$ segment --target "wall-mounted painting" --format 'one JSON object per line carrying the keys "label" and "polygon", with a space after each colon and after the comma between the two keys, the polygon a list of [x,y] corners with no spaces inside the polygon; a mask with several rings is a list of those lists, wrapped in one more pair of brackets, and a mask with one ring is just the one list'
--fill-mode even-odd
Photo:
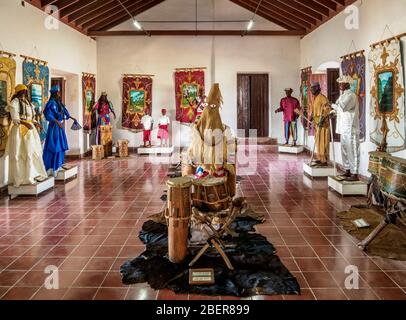
{"label": "wall-mounted painting", "polygon": [[150,116],[152,113],[152,82],[153,84],[152,76],[146,75],[125,75],[123,79],[123,93],[122,116],[123,114],[122,123],[122,128],[137,132],[142,131],[143,127],[141,123],[141,119],[147,111]]}
{"label": "wall-mounted painting", "polygon": [[82,94],[83,116],[83,129],[84,133],[91,134],[92,130],[96,129],[96,113],[92,110],[95,103],[96,82],[96,78],[94,74],[82,73]]}
{"label": "wall-mounted painting", "polygon": [[14,92],[16,71],[16,62],[13,58],[13,54],[3,52],[0,55],[0,156],[3,156],[6,148],[7,141],[10,122],[9,120],[8,113],[6,110],[7,105],[11,98]]}
{"label": "wall-mounted painting", "polygon": [[49,85],[49,69],[46,62],[22,56],[24,58],[23,65],[23,82],[29,89],[29,94],[31,101],[35,107],[36,117],[37,121],[40,122],[43,129],[39,134],[42,142],[45,142],[48,123],[43,114],[43,110],[48,99]]}
{"label": "wall-mounted painting", "polygon": [[176,120],[184,124],[188,124],[192,123],[196,120],[198,104],[198,99],[196,98],[203,96],[205,92],[205,75],[204,68],[190,69],[177,69],[174,76],[175,78],[176,116]]}
{"label": "wall-mounted painting", "polygon": [[358,96],[360,109],[359,111],[360,127],[360,140],[361,142],[365,141],[366,133],[366,72],[366,59],[364,54],[364,50],[359,52],[355,52],[342,57],[341,69],[343,74],[351,76],[354,81],[351,86],[351,90]]}
{"label": "wall-mounted painting", "polygon": [[406,149],[406,123],[405,114],[404,83],[402,59],[402,48],[400,39],[396,39],[392,41],[387,41],[373,47],[372,48],[369,59],[371,66],[372,77],[371,80],[371,100],[370,137],[371,141],[377,145],[379,150],[385,150],[390,153],[400,151]]}

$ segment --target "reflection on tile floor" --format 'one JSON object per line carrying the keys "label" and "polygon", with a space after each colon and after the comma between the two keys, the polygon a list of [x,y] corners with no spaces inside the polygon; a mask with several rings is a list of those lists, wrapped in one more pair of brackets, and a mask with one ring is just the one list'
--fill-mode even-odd
{"label": "reflection on tile floor", "polygon": [[[128,159],[96,162],[85,160],[79,161],[79,178],[64,185],[58,184],[54,190],[38,198],[20,198],[10,201],[5,195],[0,201],[0,298],[5,299],[204,299],[205,297],[190,295],[176,295],[168,290],[153,291],[147,284],[124,286],[120,282],[119,267],[124,261],[140,254],[144,250],[137,233],[149,215],[160,211],[164,203],[159,199],[165,189],[168,164],[151,164],[148,157],[132,157]],[[300,282],[303,291],[301,296],[259,296],[252,298],[257,300],[292,299],[406,299],[406,263],[368,256],[357,248],[356,241],[339,227],[336,213],[354,204],[364,202],[363,198],[342,198],[328,190],[326,180],[311,180],[303,176],[302,165],[307,156],[279,155],[267,150],[259,154],[256,169],[252,172],[242,166],[239,173],[243,176],[238,193],[245,196],[253,207],[267,216],[266,223],[257,227],[276,247],[283,262]],[[347,290],[344,283],[347,274],[343,271],[347,265],[356,265],[360,270],[359,290]],[[44,286],[45,278],[50,275],[44,272],[47,266],[59,267],[59,290],[47,290]],[[215,297],[211,299],[236,299],[232,297]]]}

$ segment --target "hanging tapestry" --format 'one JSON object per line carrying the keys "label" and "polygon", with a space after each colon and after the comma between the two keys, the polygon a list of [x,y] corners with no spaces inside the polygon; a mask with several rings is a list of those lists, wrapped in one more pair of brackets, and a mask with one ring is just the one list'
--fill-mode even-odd
{"label": "hanging tapestry", "polygon": [[352,91],[358,96],[359,100],[360,112],[359,111],[360,121],[360,140],[361,142],[365,141],[366,133],[366,93],[365,89],[366,85],[366,78],[365,80],[366,72],[366,59],[363,52],[358,52],[342,57],[342,61],[341,66],[343,75],[348,75],[352,77],[354,81],[352,87]]}
{"label": "hanging tapestry", "polygon": [[10,122],[9,119],[9,114],[6,110],[6,107],[12,96],[14,92],[15,83],[16,67],[16,61],[13,59],[11,54],[6,54],[6,56],[0,56],[0,157],[4,155],[6,147]]}
{"label": "hanging tapestry", "polygon": [[[300,100],[303,111],[303,113],[304,117],[308,118],[308,111],[310,107],[311,100],[311,78],[312,72],[311,67],[309,67],[301,70],[301,75],[300,96]],[[302,124],[305,130],[308,131],[310,126],[311,128],[311,123],[310,123],[303,118],[302,119]]]}
{"label": "hanging tapestry", "polygon": [[371,82],[371,98],[370,137],[371,141],[382,148],[386,147],[386,151],[390,153],[400,151],[406,148],[405,136],[406,132],[405,117],[404,82],[402,60],[402,52],[401,43],[398,39],[390,42],[389,41],[373,47],[369,57],[372,75]]}
{"label": "hanging tapestry", "polygon": [[125,75],[123,79],[123,85],[122,128],[137,132],[144,130],[140,119],[146,114],[152,115],[152,85],[153,81],[151,76],[137,75]]}
{"label": "hanging tapestry", "polygon": [[93,107],[95,103],[96,81],[95,75],[83,73],[82,78],[82,92],[83,114],[83,129],[84,133],[91,133],[92,130],[96,128],[96,113],[92,111]]}
{"label": "hanging tapestry", "polygon": [[192,123],[196,120],[198,104],[198,97],[204,96],[205,90],[205,74],[204,69],[200,68],[198,69],[188,69],[176,70],[175,75],[176,104],[176,121],[183,123]]}
{"label": "hanging tapestry", "polygon": [[49,85],[49,69],[46,62],[38,60],[29,60],[32,58],[22,57],[26,59],[23,62],[23,82],[28,88],[30,101],[34,105],[36,114],[36,120],[40,123],[43,128],[40,133],[41,142],[45,142],[48,124],[43,114],[43,110],[48,99]]}

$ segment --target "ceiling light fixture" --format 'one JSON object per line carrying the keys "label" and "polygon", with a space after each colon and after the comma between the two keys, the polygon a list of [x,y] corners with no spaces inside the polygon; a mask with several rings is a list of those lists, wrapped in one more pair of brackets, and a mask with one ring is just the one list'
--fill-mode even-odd
{"label": "ceiling light fixture", "polygon": [[133,25],[139,30],[142,30],[142,26],[141,25],[138,21],[134,19],[133,21]]}
{"label": "ceiling light fixture", "polygon": [[254,25],[254,20],[251,19],[248,24],[247,27],[248,32],[250,30],[251,30]]}

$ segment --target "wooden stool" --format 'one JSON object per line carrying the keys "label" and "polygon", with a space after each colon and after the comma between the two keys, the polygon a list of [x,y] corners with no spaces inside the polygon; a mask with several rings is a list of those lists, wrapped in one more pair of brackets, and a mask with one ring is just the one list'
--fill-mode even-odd
{"label": "wooden stool", "polygon": [[117,141],[118,153],[118,154],[120,158],[124,157],[128,157],[129,155],[128,146],[129,142],[130,141],[126,139],[122,139]]}
{"label": "wooden stool", "polygon": [[95,160],[102,160],[104,157],[104,147],[101,145],[93,145],[92,148],[92,159]]}

